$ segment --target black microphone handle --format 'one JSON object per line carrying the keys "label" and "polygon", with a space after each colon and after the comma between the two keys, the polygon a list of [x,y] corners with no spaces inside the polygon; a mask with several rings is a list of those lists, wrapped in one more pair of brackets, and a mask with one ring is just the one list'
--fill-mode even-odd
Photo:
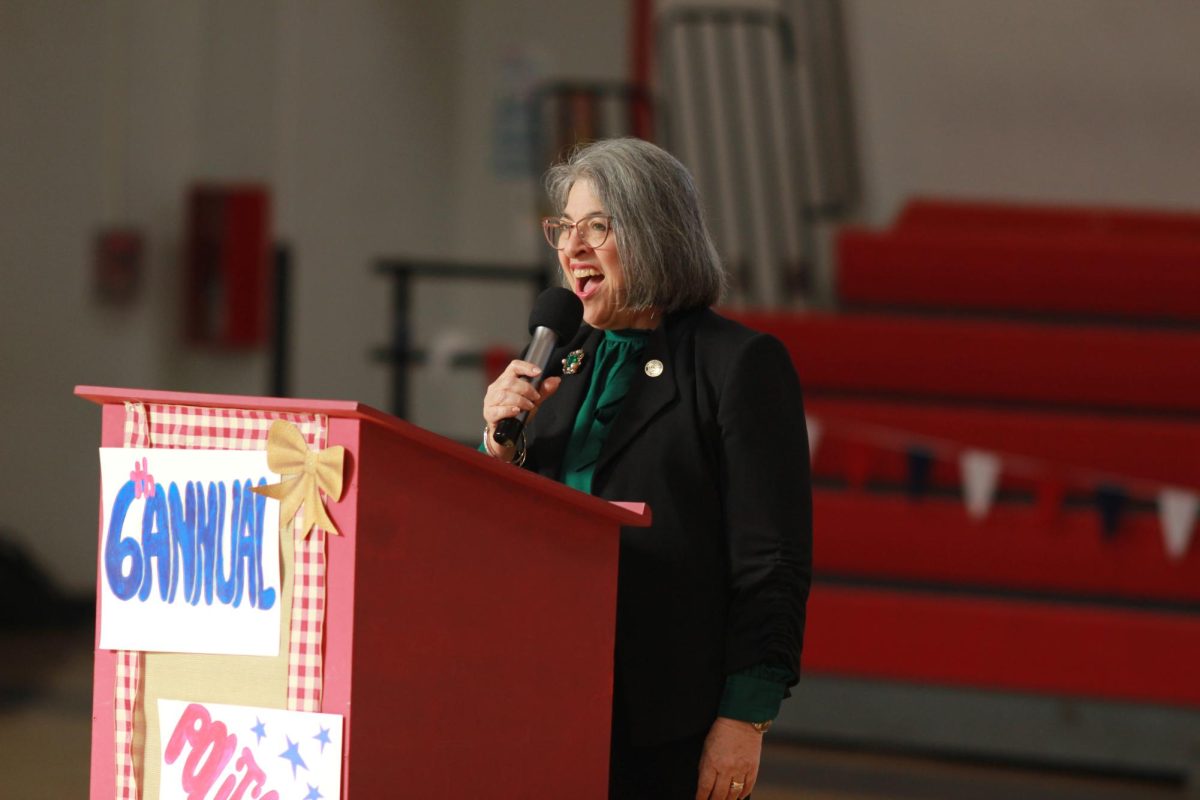
{"label": "black microphone handle", "polygon": [[[516,416],[503,419],[496,423],[492,436],[493,440],[505,448],[515,446],[529,416],[529,411],[523,410]],[[540,385],[542,376],[540,375],[533,379],[522,377],[521,379],[531,383],[536,388]]]}
{"label": "black microphone handle", "polygon": [[[521,380],[528,382],[536,389],[540,386],[552,351],[558,339],[553,331],[545,327],[537,327],[524,359],[537,365],[544,372],[532,378],[522,376]],[[529,416],[529,411],[521,411],[517,416],[503,419],[496,423],[492,435],[493,440],[505,448],[515,446]]]}

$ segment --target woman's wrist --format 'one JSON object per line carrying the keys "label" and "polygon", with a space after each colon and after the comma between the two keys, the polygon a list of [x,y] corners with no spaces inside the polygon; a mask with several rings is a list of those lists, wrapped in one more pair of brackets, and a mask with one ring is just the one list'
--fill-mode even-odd
{"label": "woman's wrist", "polygon": [[511,461],[512,447],[506,448],[494,442],[492,435],[492,429],[490,423],[485,423],[483,434],[483,450],[490,456],[499,460],[506,461]]}
{"label": "woman's wrist", "polygon": [[483,435],[483,448],[488,455],[496,459],[521,466],[524,462],[526,454],[526,443],[525,434],[522,429],[520,436],[520,444],[505,446],[496,443],[492,435],[492,428],[491,424],[485,424]]}

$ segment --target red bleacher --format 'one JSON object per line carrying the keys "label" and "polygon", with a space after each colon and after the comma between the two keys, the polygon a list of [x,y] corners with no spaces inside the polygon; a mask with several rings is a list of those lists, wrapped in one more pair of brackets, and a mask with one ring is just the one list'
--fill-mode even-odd
{"label": "red bleacher", "polygon": [[776,333],[785,343],[801,371],[802,383],[819,394],[841,393],[848,396],[966,400],[1084,408],[1130,409],[1185,413],[1200,410],[1200,371],[1189,367],[1200,363],[1200,336],[1191,332],[1074,325],[1020,324],[990,320],[930,318],[873,314],[738,314],[751,327]]}
{"label": "red bleacher", "polygon": [[[1052,209],[925,200],[908,205],[891,231],[846,230],[838,239],[840,301],[854,312],[835,314],[738,314],[744,322],[781,337],[797,363],[811,416],[824,423],[815,463],[816,569],[804,669],[843,675],[1200,706],[1193,665],[1200,663],[1200,541],[1181,559],[1168,558],[1153,503],[1160,487],[1200,488],[1200,215],[1104,209]],[[1000,495],[985,520],[971,520],[955,494],[960,488],[954,454],[965,447],[996,452],[1007,464]],[[936,454],[930,495],[914,501],[903,493],[908,463],[903,447],[870,445],[882,438],[928,447]],[[1136,502],[1110,537],[1104,535],[1097,510],[1085,503],[1100,485],[1122,486]],[[1037,494],[1060,481],[1069,503],[1048,509]],[[868,449],[866,486],[846,482]]]}
{"label": "red bleacher", "polygon": [[1177,563],[1165,558],[1159,524],[1152,514],[1131,514],[1116,537],[1103,537],[1094,510],[1081,507],[1066,509],[1047,522],[1040,508],[1018,503],[998,503],[982,521],[971,520],[960,503],[948,498],[926,498],[915,502],[901,495],[824,491],[817,493],[817,514],[820,519],[818,565],[823,574],[877,582],[975,591],[986,590],[1084,600],[1120,599],[1145,603],[1175,604],[1200,602],[1200,553],[1193,552]]}
{"label": "red bleacher", "polygon": [[880,307],[1004,312],[1012,314],[1070,314],[1197,322],[1200,317],[1200,216],[1173,213],[1021,207],[927,201],[911,202],[890,231],[844,228],[838,236],[838,287],[840,302],[849,307]]}
{"label": "red bleacher", "polygon": [[923,230],[938,233],[975,231],[988,233],[1001,232],[1055,235],[1087,233],[1115,238],[1138,239],[1150,243],[1189,240],[1194,243],[1200,242],[1200,215],[1188,212],[1141,209],[1046,206],[974,201],[915,198],[907,203],[898,215],[893,228],[906,231]]}
{"label": "red bleacher", "polygon": [[813,672],[938,684],[1148,702],[1193,707],[1200,706],[1200,682],[1196,681],[1195,665],[1200,662],[1200,617],[1190,614],[1093,607],[851,587],[819,585],[811,596],[804,668]]}

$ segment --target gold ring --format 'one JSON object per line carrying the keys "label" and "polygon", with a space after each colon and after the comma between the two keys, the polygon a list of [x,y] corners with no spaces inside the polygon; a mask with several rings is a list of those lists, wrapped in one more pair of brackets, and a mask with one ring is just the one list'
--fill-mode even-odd
{"label": "gold ring", "polygon": [[730,788],[733,790],[740,792],[744,787],[744,782],[731,781]]}

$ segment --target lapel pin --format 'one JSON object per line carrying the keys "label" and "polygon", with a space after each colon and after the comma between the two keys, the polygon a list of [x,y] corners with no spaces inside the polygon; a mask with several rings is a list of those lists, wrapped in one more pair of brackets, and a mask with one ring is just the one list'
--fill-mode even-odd
{"label": "lapel pin", "polygon": [[662,374],[664,370],[664,365],[659,359],[652,359],[645,364],[644,371],[646,375],[652,378],[656,378]]}
{"label": "lapel pin", "polygon": [[573,375],[578,372],[583,362],[585,355],[584,351],[581,349],[570,352],[566,357],[562,359],[563,374],[568,375]]}

